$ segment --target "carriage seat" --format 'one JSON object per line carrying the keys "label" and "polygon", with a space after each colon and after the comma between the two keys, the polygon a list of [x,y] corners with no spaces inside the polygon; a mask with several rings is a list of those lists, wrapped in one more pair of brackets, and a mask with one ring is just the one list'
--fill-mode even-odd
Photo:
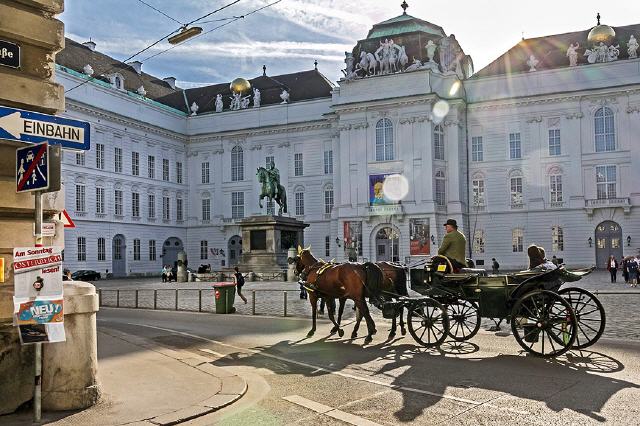
{"label": "carriage seat", "polygon": [[487,276],[487,273],[485,269],[475,268],[462,268],[458,271],[463,274],[475,274],[479,276]]}

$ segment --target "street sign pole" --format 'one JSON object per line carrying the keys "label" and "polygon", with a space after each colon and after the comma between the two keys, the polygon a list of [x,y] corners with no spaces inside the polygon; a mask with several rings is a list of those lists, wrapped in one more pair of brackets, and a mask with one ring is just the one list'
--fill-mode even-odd
{"label": "street sign pole", "polygon": [[[35,377],[34,400],[34,420],[37,424],[41,422],[41,381],[42,359],[42,343],[39,342],[35,344]],[[35,204],[35,247],[42,247],[42,220],[43,216],[42,201],[42,192],[38,191],[34,192]]]}

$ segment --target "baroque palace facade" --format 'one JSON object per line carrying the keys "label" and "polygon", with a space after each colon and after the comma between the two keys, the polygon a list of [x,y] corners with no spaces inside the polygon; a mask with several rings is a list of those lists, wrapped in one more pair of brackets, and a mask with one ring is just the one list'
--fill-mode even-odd
{"label": "baroque palace facade", "polygon": [[[175,87],[175,78],[159,79],[143,72],[139,62],[125,64],[98,52],[92,42],[82,44],[69,40],[57,59],[57,79],[68,90],[66,116],[92,123],[92,148],[87,153],[64,152],[63,169],[67,210],[77,225],[65,233],[65,264],[72,269],[93,269],[116,276],[159,273],[163,264],[172,264],[179,250],[186,250],[190,265],[210,264],[214,270],[237,264],[241,246],[238,222],[244,217],[273,213],[273,206],[259,207],[255,170],[274,161],[288,195],[289,215],[309,223],[304,240],[321,257],[345,261],[349,247],[356,249],[359,259],[413,261],[437,251],[447,217],[456,219],[469,240],[468,254],[480,265],[489,265],[494,256],[505,270],[526,267],[526,246],[534,242],[572,266],[596,264],[602,268],[609,255],[637,254],[640,241],[640,61],[636,53],[640,25],[613,28],[603,24],[583,31],[523,40],[478,73],[452,34],[448,36],[441,27],[405,14],[378,24],[345,56],[345,77],[334,85],[316,69],[278,76],[263,75],[234,85],[224,84],[183,90]],[[387,175],[402,174],[409,183],[408,194],[398,203],[385,197],[382,190]]]}

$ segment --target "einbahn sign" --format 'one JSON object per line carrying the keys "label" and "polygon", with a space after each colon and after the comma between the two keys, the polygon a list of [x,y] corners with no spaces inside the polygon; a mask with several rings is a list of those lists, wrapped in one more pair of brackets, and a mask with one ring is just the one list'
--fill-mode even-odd
{"label": "einbahn sign", "polygon": [[32,143],[48,142],[52,145],[60,145],[65,148],[80,150],[90,150],[90,124],[86,122],[58,117],[29,111],[0,106],[0,138]]}

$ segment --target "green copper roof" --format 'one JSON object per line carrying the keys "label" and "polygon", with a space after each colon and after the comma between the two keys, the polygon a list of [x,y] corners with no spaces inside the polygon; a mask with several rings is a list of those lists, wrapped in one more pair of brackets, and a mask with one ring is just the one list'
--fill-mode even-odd
{"label": "green copper roof", "polygon": [[374,38],[394,36],[400,34],[414,32],[418,31],[427,33],[442,37],[446,36],[441,27],[430,23],[407,14],[404,14],[388,20],[374,25],[367,37],[369,39]]}

